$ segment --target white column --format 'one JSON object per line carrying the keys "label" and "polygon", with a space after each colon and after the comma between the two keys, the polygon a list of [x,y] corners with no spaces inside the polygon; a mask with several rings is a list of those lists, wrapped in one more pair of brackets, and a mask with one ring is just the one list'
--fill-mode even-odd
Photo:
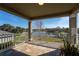
{"label": "white column", "polygon": [[29,20],[28,25],[28,38],[30,42],[32,39],[32,22],[33,21]]}
{"label": "white column", "polygon": [[77,24],[77,14],[74,14],[70,16],[69,19],[69,24],[70,28],[69,26],[70,30],[70,40],[68,40],[72,43],[70,44],[76,44],[77,46],[78,42],[78,37]]}

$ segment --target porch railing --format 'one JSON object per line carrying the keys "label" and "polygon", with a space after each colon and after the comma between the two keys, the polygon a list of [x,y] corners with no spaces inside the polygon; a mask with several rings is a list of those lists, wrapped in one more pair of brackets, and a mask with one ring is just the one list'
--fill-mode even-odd
{"label": "porch railing", "polygon": [[13,33],[7,33],[3,31],[4,32],[0,32],[0,53],[14,46],[14,39],[15,37]]}

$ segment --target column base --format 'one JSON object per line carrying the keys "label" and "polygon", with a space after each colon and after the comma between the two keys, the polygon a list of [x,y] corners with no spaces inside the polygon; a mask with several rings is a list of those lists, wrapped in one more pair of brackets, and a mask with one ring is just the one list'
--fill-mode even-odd
{"label": "column base", "polygon": [[27,41],[32,41],[33,39],[32,38]]}

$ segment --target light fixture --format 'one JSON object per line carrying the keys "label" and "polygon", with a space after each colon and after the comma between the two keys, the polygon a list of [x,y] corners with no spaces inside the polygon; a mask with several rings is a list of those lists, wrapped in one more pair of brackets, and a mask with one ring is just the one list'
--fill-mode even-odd
{"label": "light fixture", "polygon": [[40,5],[44,5],[44,0],[38,0],[38,4]]}
{"label": "light fixture", "polygon": [[40,5],[44,5],[44,3],[37,3]]}

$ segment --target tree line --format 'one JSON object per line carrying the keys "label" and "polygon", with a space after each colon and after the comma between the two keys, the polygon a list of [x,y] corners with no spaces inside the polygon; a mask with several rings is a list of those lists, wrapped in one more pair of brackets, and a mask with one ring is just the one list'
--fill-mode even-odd
{"label": "tree line", "polygon": [[62,27],[64,28],[57,27],[55,28],[49,28],[51,29],[47,28],[46,31],[49,33],[61,33],[62,32],[69,33],[69,28],[66,28]]}
{"label": "tree line", "polygon": [[[28,28],[25,29],[25,28],[20,27],[16,26],[16,27],[9,24],[4,24],[0,26],[0,30],[6,31],[14,33],[18,33],[27,32],[28,30]],[[64,28],[57,27],[55,28],[49,28],[41,29],[40,31],[44,31],[50,33],[57,33],[64,32],[69,33],[69,28],[65,28],[63,27]],[[39,31],[40,30],[38,29],[33,29],[34,33],[35,31]],[[78,29],[78,34],[79,32],[79,27]]]}
{"label": "tree line", "polygon": [[4,24],[0,26],[0,30],[6,31],[14,33],[21,33],[27,30],[24,28],[19,27],[17,26],[15,27],[9,24]]}

